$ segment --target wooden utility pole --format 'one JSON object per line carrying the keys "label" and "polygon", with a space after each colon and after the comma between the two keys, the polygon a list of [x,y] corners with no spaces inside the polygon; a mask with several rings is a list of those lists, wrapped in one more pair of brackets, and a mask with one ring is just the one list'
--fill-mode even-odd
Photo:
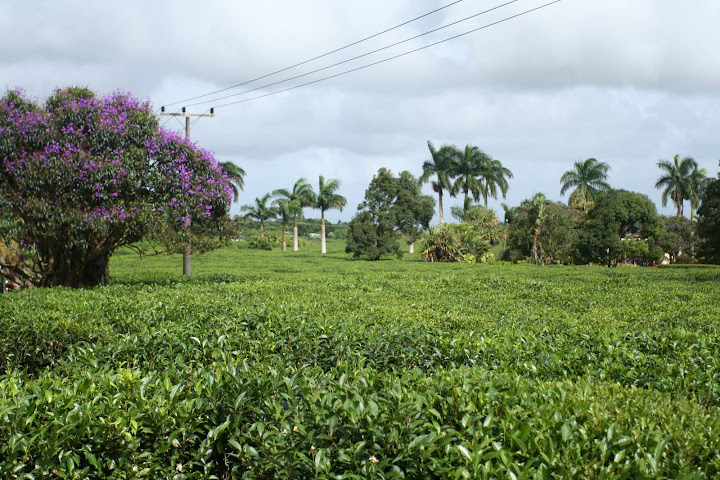
{"label": "wooden utility pole", "polygon": [[[166,113],[164,105],[161,109],[161,116],[168,116],[185,117],[185,137],[189,142],[190,138],[190,117],[214,117],[214,109],[210,108],[210,113],[202,114],[191,114],[186,112],[186,108],[184,106],[180,113]],[[190,276],[192,268],[191,263],[191,256],[192,244],[188,240],[183,253],[183,276]],[[188,228],[190,225],[188,222]]]}

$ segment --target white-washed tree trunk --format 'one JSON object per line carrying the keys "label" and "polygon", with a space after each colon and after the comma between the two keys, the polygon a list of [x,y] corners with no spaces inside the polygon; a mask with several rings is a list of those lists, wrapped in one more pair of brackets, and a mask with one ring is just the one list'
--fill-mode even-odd
{"label": "white-washed tree trunk", "polygon": [[297,219],[296,217],[294,221],[293,232],[293,251],[297,252],[299,249],[298,236],[298,232]]}
{"label": "white-washed tree trunk", "polygon": [[326,253],[326,237],[325,222],[324,218],[325,217],[321,218],[321,253],[324,254]]}
{"label": "white-washed tree trunk", "polygon": [[414,241],[413,241],[409,243],[409,253],[412,254],[414,253]]}
{"label": "white-washed tree trunk", "polygon": [[442,192],[439,192],[438,198],[439,202],[439,220],[441,224],[444,223],[443,201],[443,199]]}

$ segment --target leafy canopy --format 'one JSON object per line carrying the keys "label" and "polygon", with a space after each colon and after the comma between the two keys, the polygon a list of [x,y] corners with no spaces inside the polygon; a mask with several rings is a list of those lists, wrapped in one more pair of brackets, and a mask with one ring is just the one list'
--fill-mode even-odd
{"label": "leafy canopy", "polygon": [[29,100],[18,90],[8,92],[0,100],[0,220],[5,247],[0,259],[10,277],[27,286],[91,286],[108,282],[107,261],[117,248],[135,243],[152,234],[171,243],[191,241],[202,248],[211,248],[215,243],[201,241],[224,233],[229,226],[227,212],[232,193],[228,180],[212,155],[174,133],[160,128],[150,106],[124,93],[115,93],[99,98],[87,88],[70,88],[55,91],[43,105]]}
{"label": "leafy canopy", "polygon": [[720,264],[720,180],[715,180],[707,184],[702,197],[702,203],[698,211],[697,233],[700,238],[700,243],[699,256],[703,258],[706,262]]}
{"label": "leafy canopy", "polygon": [[685,200],[690,200],[693,209],[698,205],[700,192],[704,183],[706,172],[704,169],[698,169],[698,163],[691,157],[680,158],[680,155],[675,155],[672,162],[667,160],[659,160],[657,164],[662,173],[654,186],[658,189],[663,189],[661,199],[662,206],[666,206],[669,197],[677,209],[677,216],[684,217],[684,210],[683,205]]}
{"label": "leafy canopy", "polygon": [[412,242],[428,225],[432,217],[434,208],[434,198],[420,194],[419,181],[407,171],[401,172],[400,177],[395,177],[389,169],[381,168],[373,178],[365,194],[365,199],[358,207],[359,212],[352,220],[349,226],[346,248],[346,253],[353,253],[355,258],[365,257],[370,260],[379,260],[383,255],[390,254],[402,257],[398,242],[398,232],[407,235]]}
{"label": "leafy canopy", "polygon": [[588,212],[586,221],[580,226],[577,245],[578,259],[582,262],[592,262],[615,266],[625,253],[621,242],[625,241],[642,240],[648,242],[648,260],[658,260],[664,253],[660,247],[662,231],[662,223],[661,218],[657,213],[654,205],[647,196],[638,193],[621,190],[611,190],[597,199],[595,206]]}
{"label": "leafy canopy", "polygon": [[607,178],[610,167],[607,163],[599,161],[594,158],[585,159],[587,160],[575,162],[573,169],[565,172],[560,179],[562,185],[560,193],[562,196],[569,190],[574,188],[568,203],[570,207],[582,210],[586,210],[590,208],[594,199],[599,193],[608,191],[611,188],[607,181]]}

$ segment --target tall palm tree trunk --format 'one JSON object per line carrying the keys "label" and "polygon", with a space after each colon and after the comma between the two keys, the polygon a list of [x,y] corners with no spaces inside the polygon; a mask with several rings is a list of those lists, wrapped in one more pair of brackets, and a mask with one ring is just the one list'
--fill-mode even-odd
{"label": "tall palm tree trunk", "polygon": [[298,237],[298,233],[297,218],[294,219],[293,234],[293,251],[297,252],[299,249]]}
{"label": "tall palm tree trunk", "polygon": [[286,234],[285,229],[286,231],[286,225],[283,225],[282,238],[282,250],[284,253],[287,249],[286,238]]}
{"label": "tall palm tree trunk", "polygon": [[324,213],[321,213],[321,254],[325,254],[326,252],[326,235],[325,224]]}
{"label": "tall palm tree trunk", "polygon": [[439,190],[438,193],[439,216],[439,220],[441,224],[444,223],[443,206],[443,199],[442,190]]}

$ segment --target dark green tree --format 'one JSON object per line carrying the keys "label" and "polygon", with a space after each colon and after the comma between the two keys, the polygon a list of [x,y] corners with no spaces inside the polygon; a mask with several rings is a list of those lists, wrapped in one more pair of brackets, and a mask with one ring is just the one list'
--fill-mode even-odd
{"label": "dark green tree", "polygon": [[409,171],[403,171],[397,180],[398,184],[398,192],[393,207],[396,217],[396,225],[399,232],[407,237],[409,245],[409,253],[414,253],[414,243],[419,238],[423,231],[428,230],[434,213],[435,201],[431,196],[426,195],[422,195],[418,181]]}
{"label": "dark green tree", "polygon": [[566,264],[573,261],[574,246],[575,246],[578,233],[577,229],[580,225],[582,216],[580,212],[567,206],[560,202],[555,202],[544,205],[544,217],[541,231],[538,237],[538,241],[541,247],[542,255],[540,260],[544,263],[561,263]]}
{"label": "dark green tree", "polygon": [[655,261],[661,258],[664,253],[661,247],[662,223],[661,218],[657,213],[654,205],[647,196],[638,193],[621,190],[611,190],[597,198],[595,205],[587,213],[587,219],[579,228],[576,250],[578,263],[597,263],[615,267],[624,254],[622,241],[646,241],[648,245],[648,260]]}
{"label": "dark green tree", "polygon": [[402,172],[399,178],[394,176],[390,170],[382,167],[373,178],[365,194],[365,199],[358,207],[358,212],[349,225],[346,247],[346,252],[352,253],[356,259],[362,257],[372,260],[378,260],[384,255],[391,254],[401,257],[402,253],[398,245],[399,233],[413,234],[418,229],[429,223],[435,205],[432,197],[420,195],[419,182],[408,172]]}
{"label": "dark green tree", "polygon": [[720,180],[715,180],[707,183],[701,198],[701,204],[698,210],[697,231],[700,241],[698,251],[698,255],[704,262],[711,263],[720,264]]}
{"label": "dark green tree", "polygon": [[532,257],[535,264],[561,262],[565,263],[569,260],[567,254],[572,248],[571,238],[579,215],[564,205],[551,202],[541,193],[537,193],[533,198],[524,200],[515,210],[515,214],[508,226],[508,236],[506,258],[515,261],[525,257]]}
{"label": "dark green tree", "polygon": [[664,234],[662,237],[662,246],[669,258],[670,263],[676,263],[678,260],[683,261],[698,261],[694,259],[698,245],[697,226],[697,222],[684,217],[672,216],[663,219],[664,225]]}

